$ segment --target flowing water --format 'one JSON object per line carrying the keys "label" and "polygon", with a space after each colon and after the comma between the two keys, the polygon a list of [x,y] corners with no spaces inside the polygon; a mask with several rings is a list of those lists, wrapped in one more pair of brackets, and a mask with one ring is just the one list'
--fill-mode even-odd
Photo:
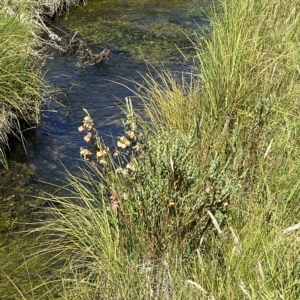
{"label": "flowing water", "polygon": [[[90,0],[86,5],[73,8],[68,14],[53,21],[50,27],[59,35],[76,31],[94,52],[99,52],[106,48],[111,49],[112,56],[109,60],[98,65],[80,66],[76,57],[67,57],[60,55],[53,50],[52,57],[45,66],[47,82],[51,85],[59,88],[61,92],[57,96],[57,102],[51,100],[48,106],[43,108],[41,121],[36,132],[28,134],[25,153],[21,144],[16,143],[9,157],[11,169],[7,171],[0,169],[0,299],[19,299],[14,288],[8,288],[8,279],[1,271],[5,272],[17,284],[28,286],[29,278],[34,281],[37,275],[32,271],[40,264],[35,262],[17,269],[24,261],[23,252],[26,257],[28,245],[34,242],[24,238],[19,241],[20,235],[15,234],[18,220],[30,222],[38,206],[43,202],[31,196],[42,196],[44,191],[53,193],[56,188],[43,182],[60,185],[64,177],[64,167],[74,173],[82,162],[78,159],[80,146],[86,146],[82,135],[77,129],[85,115],[82,108],[88,109],[103,137],[110,144],[112,140],[111,136],[122,134],[122,117],[120,108],[125,97],[133,94],[128,88],[134,89],[134,85],[129,79],[142,83],[141,74],[149,73],[149,64],[157,68],[162,64],[172,69],[180,70],[190,63],[190,59],[193,53],[189,38],[193,38],[203,24],[208,24],[204,13],[210,1],[198,0],[174,1],[140,0]],[[139,102],[135,100],[135,107],[139,109]],[[185,54],[185,58],[181,55],[180,50]]]}

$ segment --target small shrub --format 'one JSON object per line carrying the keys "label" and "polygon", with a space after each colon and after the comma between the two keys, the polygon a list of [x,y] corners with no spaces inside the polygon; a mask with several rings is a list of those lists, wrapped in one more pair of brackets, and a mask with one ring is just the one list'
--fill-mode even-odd
{"label": "small shrub", "polygon": [[170,129],[166,131],[156,131],[154,136],[150,133],[142,134],[137,130],[137,125],[131,103],[127,101],[127,107],[125,127],[125,135],[119,138],[117,145],[119,149],[113,153],[118,157],[118,162],[114,159],[112,154],[107,146],[103,145],[95,128],[91,116],[87,115],[80,130],[88,130],[84,139],[94,145],[94,152],[87,149],[81,149],[81,155],[86,159],[92,160],[93,154],[100,167],[100,176],[103,180],[103,187],[108,196],[107,203],[118,212],[120,230],[130,233],[126,240],[127,247],[138,244],[144,244],[147,255],[160,257],[163,253],[171,251],[174,246],[185,253],[190,253],[196,249],[202,236],[210,229],[211,220],[208,211],[215,215],[221,222],[225,217],[225,212],[230,200],[237,178],[227,175],[231,167],[229,162],[223,166],[217,154],[209,164],[202,166],[197,160],[196,144],[199,127],[196,121],[189,132],[183,133],[176,129]]}

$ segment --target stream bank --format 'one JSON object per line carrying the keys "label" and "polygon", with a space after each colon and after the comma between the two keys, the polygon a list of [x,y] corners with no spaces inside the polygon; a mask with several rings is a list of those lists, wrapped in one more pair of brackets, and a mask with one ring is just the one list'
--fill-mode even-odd
{"label": "stream bank", "polygon": [[[189,48],[191,45],[186,35],[195,32],[198,26],[195,21],[202,24],[206,22],[203,14],[197,15],[207,2],[191,0],[184,3],[175,0],[162,3],[147,1],[111,1],[104,6],[99,5],[99,1],[90,0],[87,5],[72,9],[69,14],[56,19],[50,24],[50,28],[61,37],[70,32],[78,31],[80,36],[96,54],[107,46],[113,54],[106,62],[96,65],[82,66],[76,57],[66,57],[53,50],[49,59],[44,67],[46,81],[51,86],[60,89],[55,101],[49,101],[48,105],[42,108],[40,121],[36,130],[29,132],[26,136],[26,153],[21,143],[15,142],[8,158],[10,165],[10,171],[3,170],[0,177],[2,215],[1,220],[1,259],[10,261],[2,265],[2,270],[13,279],[18,278],[26,286],[28,280],[25,270],[17,271],[22,258],[19,253],[28,254],[28,245],[33,242],[15,235],[19,222],[33,222],[36,209],[46,202],[38,197],[45,197],[45,192],[54,193],[64,181],[66,169],[74,173],[82,163],[79,157],[79,148],[85,144],[77,129],[85,115],[81,108],[85,107],[93,116],[102,136],[107,143],[113,143],[112,137],[122,134],[122,116],[120,112],[125,97],[132,95],[131,89],[135,89],[135,85],[130,79],[142,83],[141,74],[149,73],[149,65],[144,62],[145,57],[156,69],[162,64],[174,70],[183,70],[189,64],[188,60],[182,65],[183,58],[175,45]],[[3,284],[0,290],[0,299],[8,299],[8,292],[1,298],[8,285]],[[134,99],[136,109],[140,108],[138,101]],[[0,281],[7,281],[7,277],[1,276]],[[14,295],[16,289],[12,288],[9,293]],[[196,5],[200,6],[200,10],[195,11]]]}

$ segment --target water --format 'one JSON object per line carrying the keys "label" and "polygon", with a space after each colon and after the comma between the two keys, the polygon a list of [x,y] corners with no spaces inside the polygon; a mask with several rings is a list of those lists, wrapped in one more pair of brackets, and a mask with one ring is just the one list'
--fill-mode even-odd
{"label": "water", "polygon": [[[142,83],[141,74],[148,74],[150,64],[156,67],[162,64],[172,69],[182,69],[191,62],[180,55],[179,47],[189,58],[193,53],[188,36],[193,38],[199,27],[207,22],[203,12],[208,6],[209,1],[192,0],[188,1],[122,0],[90,0],[87,5],[73,8],[68,15],[61,17],[50,24],[54,31],[61,36],[66,32],[78,31],[80,36],[94,52],[99,52],[106,47],[112,50],[112,57],[106,62],[95,66],[79,67],[77,57],[66,58],[53,52],[53,59],[49,59],[45,67],[47,82],[51,85],[61,89],[56,101],[50,101],[49,105],[43,108],[41,121],[36,132],[28,134],[27,153],[22,150],[22,146],[16,143],[9,157],[11,168],[9,172],[0,171],[0,207],[1,211],[0,234],[0,290],[0,299],[14,299],[15,289],[6,287],[8,281],[1,271],[3,270],[20,284],[28,285],[28,277],[24,268],[16,270],[23,260],[22,252],[26,254],[28,246],[31,242],[25,239],[21,243],[18,236],[11,236],[17,221],[24,220],[29,221],[33,218],[32,214],[42,202],[32,197],[43,195],[43,191],[54,192],[55,188],[42,182],[53,184],[60,184],[64,178],[64,168],[76,173],[78,165],[83,164],[79,158],[79,148],[86,145],[81,134],[77,129],[85,115],[82,108],[88,109],[107,144],[112,142],[112,136],[122,135],[122,119],[121,108],[125,97],[134,94],[129,90],[134,88],[134,84],[129,79]],[[141,109],[138,100],[134,99],[135,109]]]}
{"label": "water", "polygon": [[77,31],[90,43],[101,48],[106,46],[119,51],[123,51],[130,54],[131,59],[135,61],[142,61],[146,60],[152,63],[156,63],[164,60],[178,60],[179,54],[175,47],[190,47],[189,38],[193,36],[195,30],[206,22],[205,15],[203,11],[211,1],[190,0],[184,1],[180,0],[166,1],[154,0],[150,1],[142,0],[122,0],[106,1],[90,0],[87,6],[76,7],[67,18],[66,22],[62,17],[57,23],[58,27],[65,26],[73,31]]}

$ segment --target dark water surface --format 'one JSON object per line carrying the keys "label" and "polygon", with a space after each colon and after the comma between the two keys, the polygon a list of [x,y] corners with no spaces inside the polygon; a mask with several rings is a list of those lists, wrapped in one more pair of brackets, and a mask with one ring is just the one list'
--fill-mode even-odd
{"label": "dark water surface", "polygon": [[[95,66],[79,67],[77,57],[68,58],[53,53],[53,59],[49,59],[46,65],[48,83],[61,89],[57,97],[58,102],[51,101],[48,107],[43,109],[43,116],[36,132],[28,136],[27,153],[23,151],[21,145],[15,144],[10,156],[11,168],[9,172],[0,170],[0,299],[20,299],[19,295],[14,297],[15,289],[7,287],[8,280],[2,271],[22,285],[28,285],[28,273],[25,268],[16,269],[23,261],[23,252],[26,257],[28,245],[33,243],[25,239],[20,242],[19,235],[14,235],[15,222],[25,220],[30,221],[32,212],[41,203],[30,195],[41,196],[45,190],[51,193],[57,189],[43,183],[60,184],[64,178],[64,168],[76,173],[77,164],[82,164],[79,158],[79,150],[81,146],[87,146],[83,139],[83,134],[77,130],[84,116],[83,107],[88,110],[107,143],[111,143],[111,136],[122,134],[122,116],[120,112],[124,98],[133,94],[125,85],[132,89],[135,85],[126,79],[142,82],[140,74],[148,73],[148,67],[144,60],[158,68],[162,63],[170,69],[182,69],[191,62],[183,58],[177,48],[178,47],[188,55],[192,55],[191,44],[187,36],[193,37],[201,25],[207,23],[204,12],[208,5],[209,1],[192,0],[188,1],[124,0],[90,0],[87,5],[73,8],[67,16],[62,16],[50,25],[61,36],[66,32],[78,31],[80,36],[94,52],[99,52],[106,47],[112,50],[112,57],[106,62]],[[136,109],[140,108],[137,98],[134,102]],[[26,268],[38,268],[38,264]]]}

